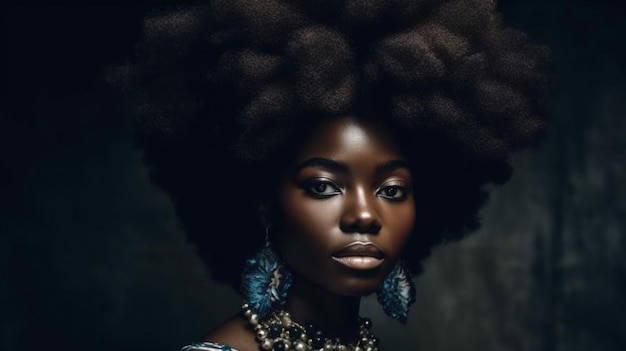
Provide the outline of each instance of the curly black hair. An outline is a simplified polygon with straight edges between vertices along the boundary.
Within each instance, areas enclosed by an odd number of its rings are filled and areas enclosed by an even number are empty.
[[[321,121],[346,115],[383,120],[392,128],[408,159],[415,179],[416,225],[403,257],[415,275],[435,245],[460,238],[479,228],[479,210],[486,202],[489,185],[506,183],[511,174],[510,157],[513,152],[536,144],[546,132],[546,70],[550,55],[547,47],[531,43],[522,31],[505,27],[493,1],[483,0],[300,0],[216,0],[206,4],[153,13],[145,19],[145,35],[130,63],[118,71],[118,80],[125,87],[134,107],[137,143],[141,147],[153,181],[171,196],[182,228],[216,280],[239,288],[241,268],[246,258],[261,247],[265,235],[256,200],[270,196],[288,161],[301,140]]]

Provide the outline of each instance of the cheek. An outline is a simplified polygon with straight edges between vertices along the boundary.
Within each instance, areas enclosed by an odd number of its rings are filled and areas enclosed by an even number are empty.
[[[382,215],[384,223],[383,227],[387,226],[387,232],[390,234],[386,242],[389,253],[395,256],[400,255],[406,244],[413,230],[415,223],[415,208],[412,200],[406,204],[407,205],[387,208],[383,211]]]
[[[293,233],[286,232],[286,235],[310,232],[317,233],[323,233],[329,230],[338,223],[338,215],[340,207],[340,203],[333,198],[324,200],[320,200],[310,199],[303,195],[295,194],[287,197],[283,202],[283,218],[286,229],[290,229]]]
[[[294,257],[298,255],[303,255],[313,257],[331,246],[333,241],[333,234],[338,228],[338,223],[339,203],[330,199],[323,201],[308,199],[303,195],[291,193],[283,198],[282,216],[283,220],[280,231],[282,237],[281,244],[285,257]]]

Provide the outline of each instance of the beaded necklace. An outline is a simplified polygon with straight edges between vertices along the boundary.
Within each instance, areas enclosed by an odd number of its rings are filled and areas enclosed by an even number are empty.
[[[263,350],[284,351],[378,351],[379,340],[371,332],[372,323],[370,319],[359,317],[359,340],[354,344],[342,344],[340,338],[326,338],[321,330],[318,329],[313,323],[309,323],[304,327],[292,320],[290,314],[283,310],[274,311],[265,321],[260,321],[257,314],[251,309],[248,304],[243,304],[242,309],[244,314],[254,328],[257,340]]]

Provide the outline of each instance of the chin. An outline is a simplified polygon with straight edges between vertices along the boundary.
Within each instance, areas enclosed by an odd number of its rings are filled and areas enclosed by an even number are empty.
[[[371,280],[365,281],[363,279],[359,279],[351,278],[340,286],[336,286],[335,288],[331,290],[332,293],[343,296],[356,297],[365,297],[370,295],[380,289],[382,285],[383,281],[378,279],[374,281]]]

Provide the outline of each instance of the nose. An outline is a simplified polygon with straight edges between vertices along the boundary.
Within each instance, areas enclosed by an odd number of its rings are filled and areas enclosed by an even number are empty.
[[[368,194],[366,190],[362,188],[358,188],[351,192],[345,194],[345,201],[342,215],[340,225],[341,230],[345,233],[358,233],[377,234],[381,228],[381,222],[376,209],[376,196],[373,194]]]

